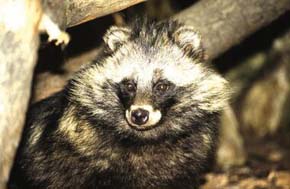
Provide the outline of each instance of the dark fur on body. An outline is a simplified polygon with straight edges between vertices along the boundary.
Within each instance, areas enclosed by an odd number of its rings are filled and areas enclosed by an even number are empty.
[[[191,44],[183,34],[189,32],[189,37],[197,34],[192,30],[175,21],[166,21],[161,23],[149,22],[138,24],[130,28],[112,28],[104,38],[108,47],[104,56],[100,57],[93,63],[82,68],[69,82],[64,90],[38,103],[31,108],[10,180],[10,187],[25,188],[193,188],[197,187],[196,178],[206,165],[214,150],[217,136],[219,114],[226,100],[227,85],[224,80],[204,64],[202,48],[198,42]],[[161,112],[161,117],[157,124],[141,130],[130,126],[125,116],[125,111],[136,103],[150,105]],[[132,82],[135,87],[134,92],[126,90],[127,82]],[[167,88],[165,92],[158,89],[159,83],[166,83]],[[170,69],[171,65],[176,74],[170,78]],[[191,72],[198,75],[185,79]]]

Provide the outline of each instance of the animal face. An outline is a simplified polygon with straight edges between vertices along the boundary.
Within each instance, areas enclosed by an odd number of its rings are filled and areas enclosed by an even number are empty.
[[[94,63],[82,69],[71,82],[69,89],[71,93],[71,101],[76,103],[81,111],[92,123],[106,131],[112,132],[119,136],[126,137],[132,137],[136,139],[158,139],[167,136],[175,136],[189,132],[200,126],[208,114],[219,112],[225,105],[227,98],[227,82],[221,77],[204,64],[203,51],[200,38],[192,28],[186,27],[174,21],[164,23],[153,24],[124,28],[112,27],[104,37],[107,47],[108,54],[98,60]]]

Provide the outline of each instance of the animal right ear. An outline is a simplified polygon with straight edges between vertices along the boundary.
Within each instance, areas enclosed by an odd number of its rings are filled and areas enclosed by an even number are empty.
[[[110,50],[114,51],[119,47],[125,43],[129,38],[130,36],[130,29],[126,28],[127,27],[122,27],[112,26],[111,28],[107,30],[106,34],[104,35],[103,39],[108,46]]]
[[[204,50],[202,46],[200,34],[192,27],[188,26],[182,26],[174,32],[173,37],[174,37],[174,41],[179,45],[184,52],[184,53],[189,55],[195,58],[202,59],[204,58]]]

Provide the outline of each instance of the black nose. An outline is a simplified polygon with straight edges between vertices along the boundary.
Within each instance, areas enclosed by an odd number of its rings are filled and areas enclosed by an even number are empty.
[[[131,120],[134,124],[141,125],[145,124],[148,120],[149,116],[149,111],[139,108],[140,109],[133,110],[131,113]]]

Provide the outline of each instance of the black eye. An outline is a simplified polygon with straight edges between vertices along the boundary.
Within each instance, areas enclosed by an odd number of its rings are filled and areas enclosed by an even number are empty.
[[[126,82],[125,85],[126,90],[129,92],[134,92],[136,89],[136,87],[134,83],[130,82]]]
[[[160,83],[156,85],[155,88],[159,93],[165,93],[169,88],[170,87],[169,84],[165,83]]]

